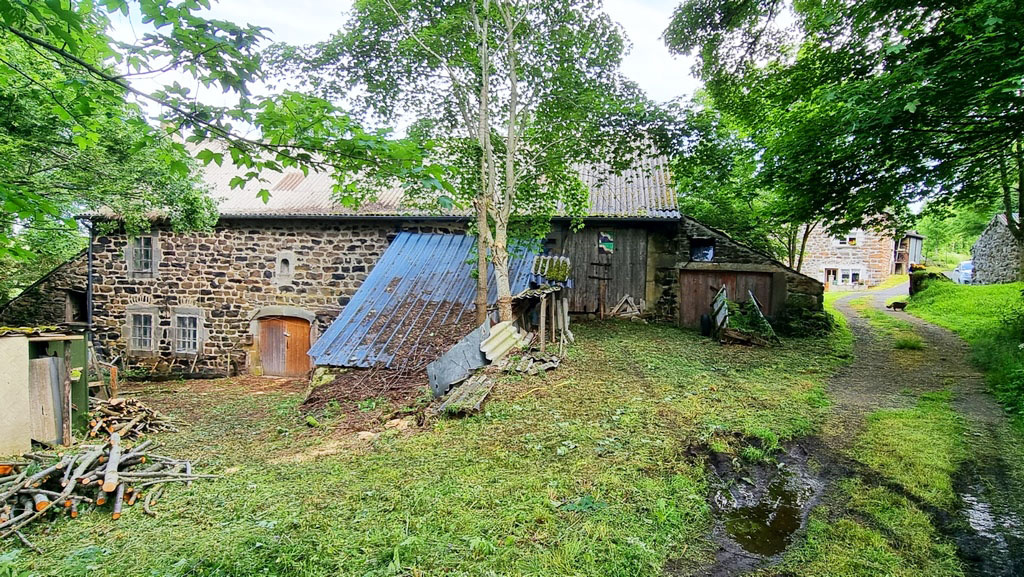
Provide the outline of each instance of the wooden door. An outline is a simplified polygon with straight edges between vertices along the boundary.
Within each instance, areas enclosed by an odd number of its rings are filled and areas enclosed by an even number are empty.
[[[310,347],[310,323],[304,319],[286,317],[260,319],[260,357],[264,375],[273,376],[303,376],[310,370],[311,360],[307,353]]]
[[[600,300],[600,281],[592,277],[606,277],[605,308],[609,311],[626,295],[632,296],[635,301],[646,298],[647,234],[644,229],[634,228],[593,227],[589,226],[577,232],[568,232],[563,244],[563,254],[571,259],[573,287],[568,293],[570,312],[598,312]],[[599,235],[603,232],[612,237],[614,246],[612,254],[601,254],[598,249]]]
[[[696,328],[700,327],[700,319],[703,314],[710,314],[711,303],[718,290],[725,285],[729,300],[736,302],[744,302],[750,299],[748,292],[752,292],[761,304],[765,315],[772,315],[772,273],[720,271],[692,271],[682,270],[680,274],[679,322],[681,326]]]

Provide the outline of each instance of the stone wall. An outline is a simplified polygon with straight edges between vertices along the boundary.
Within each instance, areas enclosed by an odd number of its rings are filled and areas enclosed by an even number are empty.
[[[1020,247],[1001,216],[996,216],[972,247],[972,257],[974,265],[974,271],[973,282],[980,284],[991,284],[1015,282],[1018,278],[1018,271],[1021,262]]]
[[[784,290],[776,286],[774,307],[780,316],[792,309],[823,311],[823,283],[787,267],[772,257],[733,240],[724,233],[706,226],[685,216],[679,226],[669,231],[652,232],[649,237],[648,258],[647,301],[654,304],[654,312],[657,317],[665,319],[676,319],[679,313],[680,272],[681,268],[745,272],[773,273],[785,279]],[[691,240],[696,239],[714,239],[714,253],[711,262],[691,262]]]
[[[891,235],[873,230],[855,230],[849,234],[856,238],[856,246],[838,244],[837,239],[819,225],[809,235],[801,271],[823,283],[826,282],[825,269],[860,269],[860,283],[853,283],[843,288],[866,288],[874,286],[884,281],[892,274],[895,242]]]
[[[87,288],[87,256],[84,251],[73,259],[59,266],[22,292],[19,296],[0,308],[0,325],[9,326],[49,326],[72,321],[85,322],[85,296]]]
[[[250,370],[255,323],[250,321],[264,309],[276,314],[286,310],[314,320],[311,331],[313,339],[322,333],[354,294],[392,238],[396,227],[390,223],[298,220],[228,221],[209,233],[177,233],[166,230],[154,231],[154,249],[159,255],[154,275],[130,274],[125,250],[130,240],[126,235],[100,236],[94,241],[94,341],[108,359],[119,355],[132,368],[161,372],[227,374]],[[199,314],[201,339],[199,355],[174,353],[172,339],[172,319],[175,314]],[[156,315],[154,351],[129,350],[128,316],[134,311]],[[288,259],[286,275],[279,274],[284,258]]]

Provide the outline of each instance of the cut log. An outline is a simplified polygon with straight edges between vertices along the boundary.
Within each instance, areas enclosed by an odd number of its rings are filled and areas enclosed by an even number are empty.
[[[49,507],[51,503],[47,495],[40,492],[32,495],[32,497],[34,504],[34,509],[37,511],[42,511]]]
[[[102,486],[102,490],[109,493],[115,491],[119,483],[118,476],[118,471],[120,464],[121,451],[120,440],[120,435],[114,432],[110,438],[110,443],[111,447],[108,456],[105,473]]]

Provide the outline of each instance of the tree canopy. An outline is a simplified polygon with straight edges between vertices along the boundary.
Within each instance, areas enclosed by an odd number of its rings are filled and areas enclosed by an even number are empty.
[[[960,3],[877,0],[858,1],[688,0],[678,8],[664,38],[673,50],[700,55],[699,71],[719,107],[754,129],[753,137],[766,146],[762,158],[766,179],[778,184],[795,215],[822,219],[835,228],[894,222],[906,216],[908,204],[925,199],[935,204],[998,199],[1007,214],[1015,212],[1024,194],[1024,111],[1021,104],[1024,87],[1024,14],[1014,0],[975,0]]]
[[[401,116],[413,120],[409,133],[438,141],[437,155],[449,167],[451,187],[441,201],[475,208],[478,242],[478,315],[485,309],[487,257],[493,261],[502,317],[511,316],[508,280],[509,236],[517,220],[528,222],[528,234],[546,234],[550,217],[559,209],[578,217],[586,211],[587,193],[576,170],[582,163],[614,170],[627,166],[656,146],[660,116],[638,88],[618,70],[626,43],[620,28],[603,12],[601,3],[593,0],[474,0],[452,3],[433,0],[357,0],[347,25],[327,42],[301,48],[278,47],[278,59],[291,64],[322,97],[351,100],[366,117],[394,121]]]
[[[227,155],[244,170],[231,184],[239,187],[259,178],[261,170],[323,170],[336,175],[335,191],[339,201],[354,205],[397,177],[414,186],[439,187],[439,169],[422,161],[428,143],[396,139],[384,130],[365,130],[340,108],[323,98],[291,90],[264,96],[253,94],[252,86],[265,78],[261,49],[267,30],[204,17],[209,0],[58,0],[48,1],[0,0],[0,201],[4,205],[0,229],[0,258],[31,259],[39,248],[24,231],[60,228],[68,235],[78,234],[73,216],[103,208],[116,215],[130,231],[146,227],[154,216],[181,228],[203,228],[216,222],[215,207],[198,184],[184,139],[199,143],[218,141],[218,146],[198,147],[197,162],[220,164]],[[111,18],[115,14],[139,20],[145,28],[136,42],[124,43],[112,37]],[[171,81],[158,90],[147,92],[136,87],[138,78],[157,78],[169,72],[190,82]],[[227,93],[230,104],[208,104],[200,93],[184,84]],[[160,124],[146,114],[159,112]]]

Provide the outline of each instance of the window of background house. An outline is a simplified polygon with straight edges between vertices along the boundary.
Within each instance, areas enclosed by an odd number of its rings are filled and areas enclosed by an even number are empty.
[[[690,241],[690,257],[691,261],[704,262],[713,262],[715,245],[715,240],[711,238],[692,238]]]
[[[192,315],[177,315],[175,318],[175,351],[181,353],[194,353],[198,352],[199,340],[199,317]]]
[[[131,348],[134,350],[153,350],[153,339],[154,319],[152,314],[144,313],[133,313],[131,316]]]
[[[153,237],[149,236],[140,236],[132,238],[131,259],[131,268],[133,272],[151,272],[153,269]]]
[[[854,247],[858,245],[859,241],[859,237],[855,230],[834,239],[836,245],[840,246],[844,246]]]
[[[842,268],[839,272],[839,284],[857,284],[861,282],[862,271],[858,268]]]

